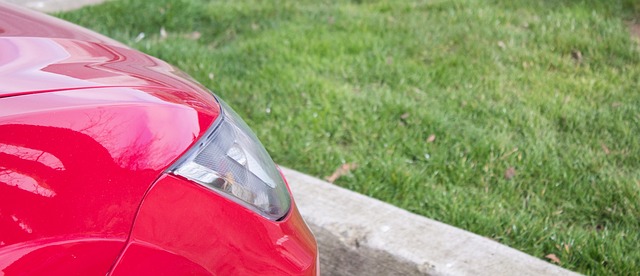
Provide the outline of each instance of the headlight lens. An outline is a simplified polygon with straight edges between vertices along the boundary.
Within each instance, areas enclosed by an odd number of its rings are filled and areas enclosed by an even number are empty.
[[[223,101],[219,100],[222,111],[215,126],[175,165],[170,169],[171,173],[184,177],[215,191],[247,207],[272,220],[277,220],[285,217],[290,208],[291,200],[286,186],[279,172],[271,158],[252,131],[236,113]]]

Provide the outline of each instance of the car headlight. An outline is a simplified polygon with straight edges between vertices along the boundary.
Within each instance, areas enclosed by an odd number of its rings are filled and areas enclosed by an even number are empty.
[[[218,100],[221,108],[221,113],[212,127],[185,156],[169,169],[171,173],[184,177],[221,194],[247,207],[272,220],[278,220],[286,216],[290,208],[291,202],[288,190],[277,168],[269,155],[257,138],[240,117],[222,100]]]

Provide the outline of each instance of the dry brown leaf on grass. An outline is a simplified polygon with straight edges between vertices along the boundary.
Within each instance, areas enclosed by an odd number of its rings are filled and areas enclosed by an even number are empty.
[[[187,34],[183,35],[184,38],[191,40],[197,40],[201,37],[201,33],[197,31],[194,31],[194,32]]]
[[[498,47],[503,50],[506,48],[506,44],[502,41],[498,41],[497,44]]]
[[[399,124],[401,126],[405,126],[407,122],[406,119],[407,119],[411,116],[410,115],[407,111],[406,113],[404,113],[398,118],[400,119]]]
[[[343,164],[334,171],[334,173],[329,176],[324,178],[328,181],[328,182],[333,183],[339,178],[342,176],[346,175],[348,173],[352,170],[356,169],[358,165],[354,163],[346,163],[344,164]]]
[[[430,134],[426,141],[427,143],[431,143],[435,141],[436,137],[436,135],[435,134],[431,134],[431,136]]]
[[[602,141],[601,143],[601,147],[605,154],[608,155],[612,152],[610,150]]]
[[[631,37],[639,42],[640,42],[640,22],[628,21],[627,22],[626,21],[627,25],[628,26]]]
[[[572,58],[578,63],[581,63],[583,59],[583,57],[581,51],[574,49],[571,53]]]
[[[504,178],[507,180],[509,180],[516,176],[516,171],[514,167],[510,167],[505,171],[504,176]]]
[[[394,64],[393,63],[394,60],[393,57],[387,57],[386,62],[388,65]]]
[[[554,254],[549,254],[544,257],[548,259],[553,263],[560,264],[561,264],[561,262],[559,258]]]

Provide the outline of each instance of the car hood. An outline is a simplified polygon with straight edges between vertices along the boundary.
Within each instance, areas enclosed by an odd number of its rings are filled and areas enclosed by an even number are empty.
[[[13,37],[0,37],[0,84],[0,97],[81,88],[112,87],[155,87],[183,91],[206,90],[180,71],[164,62],[131,49],[115,45],[94,42],[63,38]]]
[[[59,261],[61,265],[84,262],[78,252],[93,252],[97,248],[109,248],[108,252],[88,258],[100,263],[86,262],[87,266],[103,269],[105,273],[124,246],[140,203],[152,183],[207,130],[219,115],[219,106],[211,93],[181,71],[158,59],[145,55],[117,42],[67,22],[0,2],[0,233],[0,275],[11,265],[26,268],[53,252],[67,261]]]
[[[181,91],[201,91],[206,89],[182,72],[165,62],[134,50],[116,41],[64,21],[0,2],[0,84],[0,97],[82,88],[111,87],[156,87]]]

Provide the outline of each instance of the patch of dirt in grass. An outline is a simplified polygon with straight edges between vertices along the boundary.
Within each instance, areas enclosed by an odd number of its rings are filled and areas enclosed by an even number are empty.
[[[640,22],[633,20],[635,21],[628,21],[627,24],[628,27],[631,35],[633,39],[634,39],[640,43]]]

